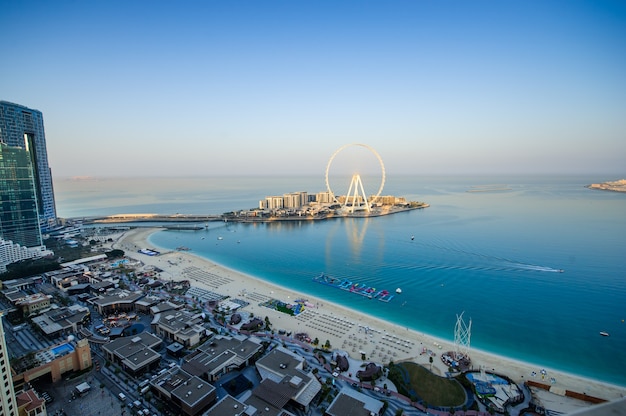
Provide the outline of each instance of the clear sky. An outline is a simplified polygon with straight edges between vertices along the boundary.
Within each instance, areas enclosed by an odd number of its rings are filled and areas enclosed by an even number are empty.
[[[158,176],[257,174],[270,175],[323,174],[329,156],[345,143],[367,143],[383,157],[388,174],[569,173],[607,173],[607,180],[626,173],[626,1],[529,0],[525,1],[264,1],[0,1],[0,97],[44,112],[48,153],[54,176]]]

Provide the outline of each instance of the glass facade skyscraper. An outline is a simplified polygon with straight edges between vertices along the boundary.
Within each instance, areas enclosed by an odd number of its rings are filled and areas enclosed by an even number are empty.
[[[18,147],[26,151],[31,161],[39,221],[42,233],[52,229],[56,224],[56,210],[51,172],[48,162],[43,116],[40,111],[32,109],[16,104],[0,100],[0,142],[12,147]],[[4,181],[4,176],[0,176],[0,181]]]
[[[9,240],[24,247],[34,247],[41,246],[42,242],[37,203],[36,190],[31,159],[29,152],[21,148],[0,143],[0,237],[5,240]]]

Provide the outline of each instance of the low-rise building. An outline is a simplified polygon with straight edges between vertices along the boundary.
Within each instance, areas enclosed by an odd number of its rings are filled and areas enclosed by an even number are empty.
[[[212,382],[218,379],[223,375],[234,370],[239,370],[253,363],[260,355],[264,348],[256,337],[246,337],[241,335],[233,336],[222,336],[216,335],[202,345],[194,352],[184,358],[183,369],[190,373],[206,380]]]
[[[42,283],[43,279],[41,276],[33,276],[24,278],[8,280],[0,283],[1,287],[3,291],[22,291],[31,289],[35,288],[37,284]]]
[[[82,371],[92,366],[92,361],[89,343],[85,338],[74,342],[73,337],[69,337],[68,341],[45,349],[29,355],[18,361],[12,366],[15,373],[13,380],[17,390],[27,382],[30,382],[48,374],[52,382],[56,382],[62,379],[63,374],[73,371]]]
[[[90,311],[88,308],[75,304],[68,307],[54,307],[38,316],[32,318],[32,321],[43,334],[50,338],[55,338],[62,335],[66,335],[76,333],[82,328],[90,322]]]
[[[132,375],[136,376],[158,368],[162,356],[156,350],[160,347],[162,343],[161,339],[152,334],[143,332],[133,337],[123,337],[115,339],[101,347],[107,359],[121,366],[123,370]]]
[[[247,407],[244,403],[238,400],[230,395],[226,395],[221,399],[205,413],[204,412],[203,416],[247,416],[251,414],[246,411]]]
[[[267,391],[272,391],[272,388],[280,389],[282,393],[289,392],[289,401],[298,408],[306,412],[309,408],[311,402],[321,389],[321,385],[317,379],[308,370],[305,359],[281,346],[273,350],[261,358],[256,363],[256,367],[263,381],[268,380],[271,382]]]
[[[161,374],[151,381],[150,385],[154,394],[161,399],[174,405],[180,409],[179,414],[193,416],[198,415],[209,408],[215,401],[217,396],[215,387],[196,376],[190,374],[178,367],[174,367]]]
[[[343,388],[340,392],[333,400],[324,413],[324,416],[344,416],[348,415],[353,416],[364,416],[381,415],[385,404],[381,401],[349,388]]]
[[[56,288],[65,292],[69,287],[77,284],[89,282],[89,278],[85,275],[85,268],[78,265],[71,265],[58,270],[47,272],[43,274],[44,278],[52,284]]]
[[[192,313],[181,310],[176,311],[170,311],[156,314],[151,323],[151,327],[154,333],[159,336],[164,337],[172,341],[177,342],[188,348],[193,347],[201,343],[212,332],[204,327],[204,320],[202,314],[198,313]]]
[[[182,309],[184,306],[184,304],[179,304],[168,301],[163,302],[158,302],[155,304],[150,306],[149,309],[150,314],[155,315],[163,313],[170,311],[174,311]],[[142,301],[146,299],[145,297]]]
[[[46,409],[45,400],[39,397],[33,389],[30,389],[16,395],[16,399],[18,407],[18,416],[37,416],[46,415]]]
[[[29,315],[36,314],[43,310],[50,308],[52,296],[41,293],[37,293],[30,295],[25,295],[13,300],[13,304],[22,311],[23,315]]]
[[[101,315],[108,315],[113,313],[135,311],[135,302],[145,296],[142,292],[133,292],[125,290],[117,289],[98,296],[91,301]]]

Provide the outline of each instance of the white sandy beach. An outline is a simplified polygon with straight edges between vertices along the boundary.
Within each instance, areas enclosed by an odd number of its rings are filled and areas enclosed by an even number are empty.
[[[161,278],[169,280],[190,280],[192,285],[249,302],[244,310],[262,318],[267,316],[275,330],[283,329],[287,331],[308,333],[312,339],[318,338],[322,346],[328,339],[333,349],[344,350],[357,360],[361,358],[360,350],[365,352],[368,360],[386,363],[390,360],[397,362],[408,360],[430,367],[428,354],[422,354],[424,348],[437,354],[433,361],[433,372],[442,375],[448,370],[440,358],[441,353],[454,350],[454,345],[450,342],[408,329],[309,295],[293,291],[286,287],[281,287],[222,266],[184,251],[171,251],[153,257],[137,253],[139,249],[149,247],[148,237],[159,228],[138,228],[126,232],[112,247],[126,251],[127,256],[139,260],[146,265],[151,265],[162,269]],[[564,391],[568,390],[608,400],[625,397],[626,388],[576,376],[548,368],[545,375],[541,374],[543,367],[472,349],[469,354],[474,368],[478,370],[482,366],[487,370],[508,376],[519,384],[529,379],[546,384],[551,384],[551,377],[556,380],[552,389]],[[303,298],[313,305],[295,317],[258,305],[271,298],[290,303],[296,299]]]

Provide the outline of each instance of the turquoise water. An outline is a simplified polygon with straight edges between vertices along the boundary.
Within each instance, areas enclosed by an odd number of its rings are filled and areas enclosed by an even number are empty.
[[[51,350],[55,355],[56,356],[60,356],[73,351],[74,349],[72,345],[68,344],[62,344],[58,346],[51,349]]]
[[[335,302],[422,332],[452,340],[457,313],[472,318],[472,347],[611,383],[626,385],[626,375],[621,368],[623,348],[626,344],[626,255],[626,195],[585,189],[584,184],[618,178],[535,177],[427,178],[404,177],[389,180],[384,193],[405,196],[409,199],[429,202],[431,208],[370,219],[341,219],[318,222],[251,224],[212,224],[208,231],[165,231],[154,234],[150,242],[155,246],[172,249],[182,245],[190,247],[193,253],[254,276]],[[212,205],[216,210],[199,211],[202,205],[197,200],[211,200],[211,191],[194,198],[178,194],[180,210],[168,211],[174,205],[166,189],[151,198],[165,198],[162,205],[157,202],[141,206],[139,212],[187,212],[183,208],[196,210],[191,212],[219,213],[234,209],[255,207],[263,196],[304,189],[317,193],[323,186],[311,187],[319,178],[308,179],[304,185],[296,179],[282,180],[278,189],[260,179],[256,182],[237,178],[212,180],[211,187],[219,188],[216,182],[225,181],[225,188],[232,189],[236,206],[226,207],[227,192],[221,193]],[[388,303],[374,301],[313,282],[312,278],[322,273],[391,291],[400,286],[404,292]],[[505,183],[507,191],[491,192],[465,192],[474,186]],[[610,337],[599,336],[600,331],[610,332]]]

